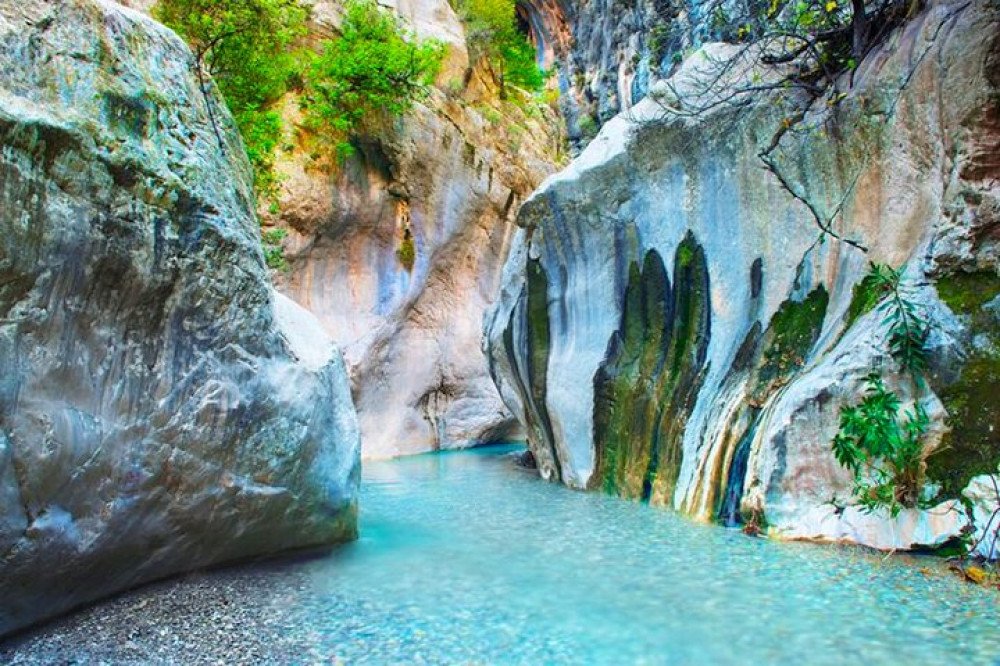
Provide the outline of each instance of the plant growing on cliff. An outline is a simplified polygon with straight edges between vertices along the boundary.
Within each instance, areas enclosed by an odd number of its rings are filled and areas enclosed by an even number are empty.
[[[161,0],[154,11],[156,17],[184,37],[192,49],[195,69],[213,127],[222,146],[216,114],[209,91],[210,79],[214,79],[234,117],[255,173],[255,185],[259,195],[269,197],[274,195],[277,183],[273,170],[273,154],[281,134],[281,119],[268,107],[287,91],[297,67],[292,48],[294,40],[304,34],[308,11],[295,0]]]
[[[412,272],[415,265],[416,257],[416,248],[412,233],[410,229],[406,228],[400,245],[396,252],[397,259],[407,272]]]
[[[305,126],[343,157],[353,151],[349,140],[360,135],[373,136],[383,131],[393,119],[409,111],[415,102],[426,96],[441,66],[444,50],[440,43],[432,40],[419,40],[394,13],[378,6],[374,0],[348,0],[340,35],[322,42],[320,54],[314,56],[304,73],[305,89],[302,105],[305,115]]]
[[[910,508],[918,505],[922,488],[925,467],[923,438],[929,425],[928,414],[918,402],[912,411],[901,415],[901,401],[895,393],[887,389],[881,371],[874,371],[866,378],[866,393],[861,403],[841,408],[839,430],[832,442],[832,450],[838,462],[852,472],[854,482],[853,495],[865,510],[887,509],[893,517],[904,507]],[[922,374],[926,367],[926,345],[929,329],[909,295],[902,278],[902,271],[886,265],[873,263],[856,293],[862,298],[860,309],[876,308],[888,329],[888,351],[910,375],[919,389],[923,384]]]
[[[860,506],[868,512],[884,507],[895,517],[903,507],[917,507],[923,480],[923,438],[929,424],[928,414],[919,403],[902,418],[900,398],[887,389],[880,373],[874,372],[867,377],[865,397],[859,404],[842,408],[840,415],[840,428],[831,445],[838,463],[852,472],[854,479],[853,493]]]
[[[522,25],[514,0],[462,0],[459,4],[460,13],[467,30],[467,42],[472,61],[485,67],[498,87],[501,99],[506,99],[510,85],[535,92],[543,87],[545,78],[536,61],[536,49],[528,40],[526,27]]]
[[[271,268],[277,270],[285,270],[289,267],[284,254],[283,240],[287,237],[287,230],[283,229],[273,229],[262,233],[262,245],[266,264]]]

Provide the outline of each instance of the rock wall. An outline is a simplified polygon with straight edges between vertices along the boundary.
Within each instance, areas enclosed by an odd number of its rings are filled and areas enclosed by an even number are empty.
[[[844,99],[817,101],[796,131],[785,134],[775,154],[788,185],[835,223],[835,232],[868,246],[868,254],[821,234],[807,207],[763,167],[757,153],[768,146],[794,106],[777,94],[740,109],[723,104],[692,118],[668,114],[665,86],[605,125],[600,134],[566,170],[550,178],[522,207],[500,298],[485,319],[486,342],[502,396],[526,429],[542,476],[577,488],[596,488],[678,509],[700,519],[763,524],[780,537],[852,541],[882,548],[938,545],[970,529],[970,516],[957,500],[976,497],[979,518],[992,512],[987,482],[1000,462],[1000,410],[988,399],[1000,389],[997,310],[1000,226],[998,91],[1000,87],[1000,27],[995,3],[935,2],[862,62]],[[881,366],[905,402],[921,401],[935,422],[927,441],[930,510],[908,510],[895,517],[864,513],[851,504],[851,479],[830,453],[841,406],[858,400],[870,369]],[[855,290],[870,260],[905,266],[914,297],[932,324],[930,386],[922,389],[900,374],[888,353],[882,315],[859,308]],[[727,47],[710,43],[685,61],[672,80],[678,90],[694,90]]]
[[[343,360],[314,317],[272,290],[260,247],[248,165],[229,116],[218,98],[204,99],[192,75],[190,52],[176,35],[141,14],[104,0],[0,2],[0,272],[0,627],[0,636],[93,599],[173,573],[236,559],[340,542],[355,537],[359,436]],[[205,106],[210,101],[220,124],[217,138]]]
[[[419,35],[442,40],[450,46],[438,87],[386,135],[359,144],[357,153],[341,166],[330,169],[323,155],[316,155],[298,126],[298,104],[293,95],[286,100],[287,149],[278,151],[278,171],[285,177],[278,205],[264,216],[268,225],[290,231],[283,245],[290,268],[275,275],[279,290],[317,315],[331,335],[343,346],[352,377],[366,457],[382,457],[463,446],[517,435],[517,425],[495,390],[481,346],[481,317],[494,298],[515,227],[513,219],[522,201],[553,170],[563,148],[556,111],[532,99],[502,102],[481,72],[469,69],[462,24],[445,0],[398,4]],[[316,4],[317,34],[336,23],[338,3]],[[416,258],[410,268],[399,258],[399,251],[411,241]]]

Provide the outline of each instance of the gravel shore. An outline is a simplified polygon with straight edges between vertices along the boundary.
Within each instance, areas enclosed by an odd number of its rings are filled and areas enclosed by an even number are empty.
[[[335,659],[311,653],[309,635],[301,631],[302,619],[297,601],[309,594],[312,586],[300,560],[255,564],[195,574],[149,585],[113,598],[17,636],[0,645],[0,663],[12,666],[45,664],[184,665],[245,664],[337,663]],[[326,599],[326,604],[341,605],[340,599]],[[344,602],[344,617],[352,615]]]

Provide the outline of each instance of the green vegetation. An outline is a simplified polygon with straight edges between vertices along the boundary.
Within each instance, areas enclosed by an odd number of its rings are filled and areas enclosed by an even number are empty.
[[[860,404],[842,408],[840,415],[840,429],[832,444],[834,454],[839,463],[852,472],[854,479],[853,494],[862,508],[868,512],[884,507],[895,517],[903,507],[916,507],[922,490],[923,438],[929,424],[928,415],[919,403],[912,412],[906,412],[905,420],[900,417],[900,398],[894,393],[887,390],[880,374],[874,371],[867,378],[866,394]]]
[[[416,256],[416,249],[411,229],[407,228],[404,231],[404,235],[399,247],[396,252],[397,259],[407,272],[412,272],[415,264]]]
[[[273,229],[262,233],[262,244],[266,263],[271,268],[277,270],[286,270],[288,265],[284,255],[284,249],[282,245],[283,240],[287,237],[287,230],[283,229]]]
[[[308,9],[296,0],[160,0],[155,16],[186,38],[195,55],[196,69],[215,125],[216,121],[208,93],[209,77],[215,80],[235,119],[255,173],[255,187],[259,197],[274,200],[279,182],[273,170],[275,150],[282,140],[283,123],[279,114],[271,108],[290,88],[304,89],[305,126],[342,156],[351,150],[350,140],[359,135],[373,136],[384,130],[391,120],[409,110],[427,91],[439,70],[444,51],[439,42],[418,41],[395,14],[378,6],[374,0],[347,0],[341,34],[321,42],[319,53],[293,47],[305,35]]]
[[[443,45],[434,41],[419,41],[395,14],[378,6],[374,0],[348,0],[340,35],[323,42],[320,54],[312,57],[304,72],[305,92],[302,103],[306,116],[305,125],[325,143],[332,145],[339,156],[344,157],[352,152],[351,139],[361,135],[372,136],[384,131],[393,119],[407,112],[415,102],[425,96],[439,71],[444,53]]]
[[[255,174],[255,186],[258,194],[266,199],[275,195],[278,182],[273,173],[273,153],[281,137],[281,118],[268,108],[287,91],[297,72],[297,60],[292,48],[294,41],[304,34],[308,11],[295,0],[161,0],[155,10],[156,17],[184,37],[192,48],[197,74],[217,133],[217,122],[209,93],[209,77],[214,79],[236,121]]]
[[[887,509],[894,517],[903,508],[918,506],[924,481],[923,439],[929,424],[929,417],[918,401],[913,411],[901,416],[901,401],[895,393],[887,390],[880,371],[873,371],[866,379],[866,395],[859,404],[843,407],[840,413],[840,430],[831,442],[834,455],[840,464],[852,472],[854,480],[853,494],[863,510]],[[873,263],[868,274],[856,289],[852,308],[862,311],[881,301],[877,307],[889,328],[888,351],[913,378],[918,389],[923,386],[922,374],[926,368],[926,342],[929,329],[908,295],[899,269]]]
[[[819,338],[829,302],[829,295],[821,284],[800,302],[791,300],[785,301],[771,319],[761,344],[762,352],[754,372],[750,393],[751,402],[760,404],[777,388],[786,384],[792,374],[804,365],[808,354]]]
[[[517,87],[531,91],[540,90],[544,84],[545,76],[536,63],[536,51],[518,27],[518,17],[514,0],[458,0],[458,9],[467,29],[467,42],[472,60],[488,69],[499,89],[500,99],[507,99],[509,87]]]
[[[882,295],[870,272],[866,277],[856,284],[852,291],[852,298],[845,318],[844,331],[850,328],[860,317],[874,309],[877,305]]]

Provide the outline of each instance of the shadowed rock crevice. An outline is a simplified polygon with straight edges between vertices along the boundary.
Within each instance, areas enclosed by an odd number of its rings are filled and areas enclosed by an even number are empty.
[[[505,351],[512,368],[516,368],[514,386],[525,408],[524,416],[529,444],[535,453],[540,473],[544,478],[559,482],[562,478],[561,463],[557,452],[546,401],[547,383],[547,372],[551,340],[547,290],[549,281],[540,261],[528,258],[526,269],[527,280],[503,335]]]

